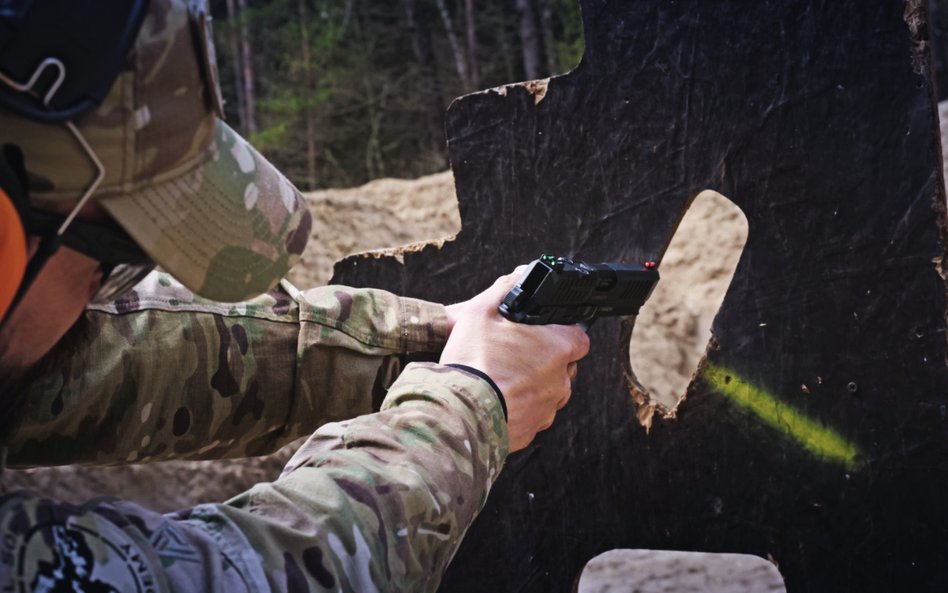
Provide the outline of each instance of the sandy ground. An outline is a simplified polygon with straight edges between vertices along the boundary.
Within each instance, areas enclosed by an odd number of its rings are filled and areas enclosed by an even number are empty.
[[[424,241],[444,239],[456,235],[461,227],[452,173],[448,171],[414,180],[378,179],[358,188],[325,190],[308,193],[306,197],[314,219],[312,235],[300,262],[288,275],[298,287],[308,287],[326,284],[331,277],[333,263],[348,254]]]
[[[581,576],[578,587],[578,593],[785,593],[785,587],[776,566],[764,559],[748,555],[692,553],[648,550],[612,550],[591,560]]]
[[[687,385],[709,340],[708,329],[730,280],[746,234],[744,216],[722,196],[707,193],[694,201],[680,236],[701,238],[672,244],[661,265],[663,280],[638,320],[633,334],[632,361],[637,374],[666,410],[672,409]],[[378,180],[359,188],[313,192],[306,196],[315,219],[313,236],[300,264],[290,277],[301,288],[326,283],[331,275],[332,263],[348,253],[449,237],[461,229],[451,173],[447,172],[415,180]],[[295,445],[291,445],[271,457],[245,460],[197,462],[168,462],[112,468],[69,467],[7,472],[2,479],[6,489],[28,488],[50,497],[76,502],[98,496],[121,496],[160,510],[173,510],[198,502],[223,501],[257,482],[274,479]],[[726,559],[637,551],[603,556],[591,562],[579,587],[585,593],[664,591],[668,592],[715,591],[731,593],[782,590],[779,577],[769,564],[749,564],[753,559]]]
[[[651,297],[636,320],[630,347],[631,366],[641,384],[649,390],[652,401],[658,403],[663,410],[671,412],[684,393],[711,339],[710,329],[728,288],[747,238],[747,221],[739,208],[724,196],[712,191],[705,191],[696,196],[681,222],[659,266],[661,278]]]

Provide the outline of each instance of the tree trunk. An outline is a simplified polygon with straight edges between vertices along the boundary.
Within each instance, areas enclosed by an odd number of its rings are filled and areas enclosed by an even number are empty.
[[[306,131],[306,188],[311,191],[316,188],[316,135],[315,116],[310,102],[315,97],[316,89],[316,74],[311,59],[307,0],[297,0],[300,21],[301,35],[301,54],[303,62],[305,99],[303,103],[303,115]]]
[[[386,105],[387,89],[384,82],[378,90],[377,101],[369,95],[376,86],[366,78],[364,86],[367,90],[369,112],[368,116],[370,131],[366,143],[365,161],[368,180],[384,177],[386,172],[381,146],[380,137],[381,124],[385,113]]]
[[[420,68],[422,92],[427,104],[427,114],[428,143],[432,151],[442,156],[447,165],[443,125],[444,117],[443,90],[432,45],[430,29],[421,24],[416,8],[416,0],[403,0],[407,27],[411,40],[412,50]]]
[[[440,14],[452,52],[454,58],[455,66],[465,92],[471,90],[471,81],[467,67],[467,60],[457,36],[454,31],[453,22],[445,4],[444,0],[436,0]]]
[[[524,71],[526,80],[532,80],[540,78],[540,49],[535,12],[532,0],[516,0],[516,6],[520,16],[520,32]]]
[[[237,0],[239,11],[239,33],[241,49],[241,63],[243,74],[242,78],[245,98],[246,114],[245,130],[247,134],[253,134],[258,130],[256,119],[253,56],[252,44],[247,24],[246,12],[247,0]]]
[[[508,33],[507,29],[501,28],[497,33],[497,41],[500,47],[500,54],[504,69],[505,76],[504,80],[507,82],[513,82],[517,80],[518,76],[513,56],[515,52],[515,36],[512,32]]]
[[[479,89],[481,84],[476,33],[475,0],[465,0],[465,14],[467,53],[470,81],[473,90]]]
[[[555,44],[553,30],[553,13],[552,0],[539,0],[541,9],[540,24],[542,33],[543,47],[546,62],[547,76],[558,74],[560,68],[555,51]]]
[[[231,25],[228,36],[228,43],[233,62],[235,93],[237,100],[238,121],[241,130],[246,130],[247,122],[246,102],[245,91],[243,83],[243,76],[238,29],[240,16],[237,11],[235,0],[226,0],[228,21]]]

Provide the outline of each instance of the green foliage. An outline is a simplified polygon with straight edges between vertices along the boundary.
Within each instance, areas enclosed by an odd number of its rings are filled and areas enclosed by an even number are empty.
[[[273,125],[251,134],[248,139],[258,150],[264,153],[270,152],[287,143],[289,136],[289,122],[285,120],[279,121]]]
[[[579,3],[575,0],[555,0],[556,4],[555,14],[558,18],[558,23],[560,30],[554,41],[554,54],[561,73],[574,69],[579,63],[584,53],[584,35]]]
[[[240,25],[244,23],[251,51],[257,131],[249,136],[252,142],[302,189],[360,184],[378,176],[415,177],[447,168],[443,131],[443,113],[452,99],[466,92],[466,81],[460,80],[452,47],[435,0],[247,0],[244,13],[229,16],[226,0],[211,0],[221,80],[228,122],[241,132],[247,134],[238,107]],[[524,79],[518,17],[514,0],[475,0],[476,56],[463,47],[468,65],[475,59],[481,76],[479,88],[487,88]],[[552,9],[553,48],[546,48],[560,73],[575,67],[582,53],[582,28],[577,0],[533,0],[537,6]],[[445,0],[453,31],[464,46],[466,28],[465,0]],[[415,27],[410,27],[406,8],[414,6]],[[430,46],[429,59],[419,49],[427,40]]]

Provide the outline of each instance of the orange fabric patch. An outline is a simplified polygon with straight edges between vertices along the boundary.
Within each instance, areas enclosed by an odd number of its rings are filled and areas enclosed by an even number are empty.
[[[27,263],[27,243],[24,229],[18,213],[12,201],[0,187],[0,260],[2,267],[0,271],[0,320],[3,319],[16,294],[24,275]]]

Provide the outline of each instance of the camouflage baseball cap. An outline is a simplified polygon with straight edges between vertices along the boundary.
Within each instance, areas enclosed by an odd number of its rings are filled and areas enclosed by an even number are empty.
[[[101,105],[73,122],[104,166],[104,178],[93,197],[156,262],[194,292],[218,301],[239,301],[263,292],[273,286],[301,256],[312,220],[299,191],[258,152],[222,121],[222,110],[208,15],[204,1],[153,0],[124,68]],[[18,144],[25,154],[31,189],[31,200],[37,204],[77,199],[98,173],[94,163],[65,126],[28,120],[0,108],[0,142]]]

